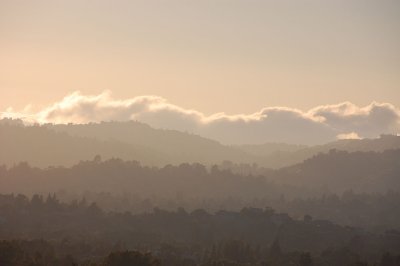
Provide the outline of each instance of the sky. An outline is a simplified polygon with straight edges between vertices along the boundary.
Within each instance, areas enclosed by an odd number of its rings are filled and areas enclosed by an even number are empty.
[[[158,128],[176,129],[202,135],[227,144],[282,142],[306,144],[319,144],[337,139],[376,137],[382,134],[400,134],[400,0],[337,0],[333,1],[309,0],[122,0],[114,1],[40,0],[34,1],[0,0],[0,117],[21,117],[31,122],[72,123],[137,120]]]
[[[270,1],[242,0],[154,0],[108,1],[0,0],[0,111],[10,107],[21,109],[30,104],[39,110],[78,90],[85,94],[98,95],[109,89],[115,98],[125,99],[144,95],[157,95],[181,107],[199,110],[208,116],[221,111],[230,114],[252,113],[266,107],[282,106],[307,110],[319,105],[335,104],[347,101],[364,107],[374,101],[400,105],[400,0],[337,0],[333,1],[289,0]]]

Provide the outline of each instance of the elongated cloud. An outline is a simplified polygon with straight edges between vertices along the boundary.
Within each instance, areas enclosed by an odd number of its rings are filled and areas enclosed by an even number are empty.
[[[31,112],[29,107],[20,112],[16,112],[9,108],[2,113],[2,117],[21,118],[27,122],[48,123],[83,123],[107,121],[120,121],[137,120],[148,124],[156,128],[172,129],[189,132],[215,139],[223,143],[230,144],[277,142],[282,142],[308,144],[319,144],[337,139],[350,138],[376,137],[382,134],[397,134],[400,130],[400,110],[389,103],[378,103],[374,102],[364,107],[360,107],[348,102],[332,105],[319,106],[307,111],[284,107],[268,107],[252,114],[229,115],[222,113],[207,116],[196,110],[185,109],[170,103],[166,99],[156,96],[143,96],[122,100],[116,100],[112,98],[110,92],[104,92],[98,95],[84,95],[79,92],[74,92],[58,102],[38,112]]]

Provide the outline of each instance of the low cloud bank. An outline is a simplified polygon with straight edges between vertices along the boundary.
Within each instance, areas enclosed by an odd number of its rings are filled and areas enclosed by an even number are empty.
[[[83,123],[107,121],[118,121],[137,120],[148,124],[156,128],[172,129],[190,132],[214,139],[226,144],[234,144],[276,142],[281,142],[305,144],[320,144],[338,139],[355,138],[373,138],[383,134],[398,134],[400,130],[400,110],[391,104],[374,102],[364,107],[360,107],[348,102],[332,105],[319,106],[307,111],[284,107],[268,107],[252,114],[228,115],[224,113],[219,113],[207,116],[197,110],[185,109],[170,103],[166,99],[156,96],[143,96],[122,100],[116,100],[112,98],[110,92],[104,92],[98,95],[84,95],[79,92],[75,92],[39,112],[30,112],[30,107],[18,112],[10,108],[1,113],[1,117],[20,118],[27,122],[44,123]]]

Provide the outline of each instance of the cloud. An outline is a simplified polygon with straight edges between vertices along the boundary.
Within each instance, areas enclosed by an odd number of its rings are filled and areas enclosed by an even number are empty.
[[[198,111],[179,107],[158,96],[143,96],[122,100],[113,99],[110,92],[106,91],[98,95],[84,95],[79,92],[75,92],[65,97],[61,100],[36,113],[32,112],[30,107],[18,112],[10,108],[2,113],[1,117],[8,117],[21,118],[27,122],[50,123],[84,123],[106,121],[118,121],[137,120],[148,124],[156,128],[174,129],[193,133],[215,139],[226,144],[280,142],[310,144],[319,144],[341,138],[355,137],[359,138],[376,137],[382,134],[397,134],[400,130],[400,110],[391,104],[374,102],[364,107],[360,107],[348,102],[332,105],[318,106],[310,110],[306,111],[285,107],[268,107],[252,114],[246,114],[228,115],[224,113],[219,113],[207,116]]]
[[[345,133],[339,134],[337,135],[337,139],[341,140],[352,139],[361,139],[361,137],[355,132],[351,132],[349,133]]]

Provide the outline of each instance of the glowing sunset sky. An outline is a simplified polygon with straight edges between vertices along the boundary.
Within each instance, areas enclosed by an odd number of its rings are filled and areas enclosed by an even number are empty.
[[[305,1],[208,0],[81,1],[39,1],[0,0],[0,111],[11,106],[19,110],[29,103],[40,109],[79,89],[84,94],[99,94],[105,90],[111,90],[115,98],[128,98],[144,95],[157,95],[183,107],[199,110],[208,115],[223,111],[230,114],[254,112],[268,106],[286,106],[306,110],[319,105],[348,101],[361,106],[369,105],[372,101],[387,102],[400,107],[400,0],[359,0]]]

